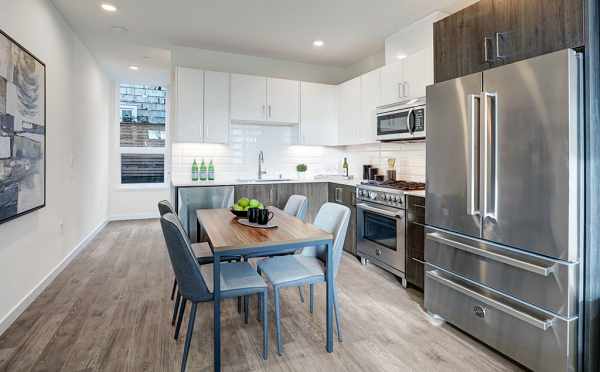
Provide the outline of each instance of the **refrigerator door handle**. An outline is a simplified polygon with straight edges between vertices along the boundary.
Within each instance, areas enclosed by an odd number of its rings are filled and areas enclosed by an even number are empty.
[[[484,221],[489,220],[497,221],[497,150],[498,101],[498,97],[496,93],[482,92],[481,97],[482,106],[481,113],[481,121],[483,129],[482,143],[484,148],[482,154],[483,183],[482,204]]]
[[[468,136],[469,136],[467,174],[467,215],[476,216],[480,215],[480,192],[479,188],[480,180],[480,171],[479,167],[480,153],[479,149],[480,135],[480,106],[481,100],[479,95],[468,95],[469,111],[470,116],[469,121],[470,126]]]
[[[524,312],[493,298],[486,296],[458,283],[439,275],[437,271],[429,271],[425,274],[430,278],[465,295],[485,304],[495,309],[531,325],[541,330],[545,331],[551,328],[554,322],[554,319],[542,319]]]
[[[542,276],[546,277],[554,272],[554,265],[547,267],[533,263],[520,260],[480,248],[446,238],[436,232],[426,234],[426,239],[461,250],[462,251],[482,257],[498,262]]]

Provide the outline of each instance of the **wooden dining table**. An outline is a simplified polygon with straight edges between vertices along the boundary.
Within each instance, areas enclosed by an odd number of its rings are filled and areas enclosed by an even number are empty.
[[[333,235],[284,212],[276,207],[268,207],[273,213],[272,223],[278,227],[268,229],[248,227],[237,222],[235,217],[229,209],[200,209],[196,211],[198,222],[202,229],[204,235],[207,239],[214,254],[213,273],[214,321],[214,371],[221,371],[221,325],[220,264],[222,257],[236,255],[242,256],[251,255],[272,255],[309,246],[325,246],[327,253],[326,263],[327,267],[325,276],[326,286],[326,348],[327,352],[333,352],[333,271],[328,269],[329,263],[333,262]]]

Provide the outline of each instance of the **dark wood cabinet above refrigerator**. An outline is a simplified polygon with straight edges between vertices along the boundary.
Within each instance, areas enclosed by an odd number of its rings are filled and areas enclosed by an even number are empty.
[[[478,72],[501,65],[568,48],[576,48],[584,45],[583,0],[483,0],[439,21],[434,24],[434,66],[436,83]]]

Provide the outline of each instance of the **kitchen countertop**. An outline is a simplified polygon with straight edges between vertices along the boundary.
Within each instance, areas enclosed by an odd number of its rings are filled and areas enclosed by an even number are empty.
[[[175,179],[171,181],[172,186],[177,187],[197,187],[220,186],[228,186],[253,184],[257,185],[264,184],[284,184],[307,183],[335,183],[354,187],[360,184],[361,180],[355,178],[351,180],[332,177],[328,178],[313,178],[284,180],[272,180],[261,182],[247,180],[226,180],[204,181],[199,181],[195,182],[190,180]],[[425,190],[405,191],[405,195],[411,195],[421,197],[425,197]]]
[[[350,179],[350,180],[332,177],[333,178],[309,178],[303,179],[281,180],[271,180],[258,182],[250,180],[226,180],[204,181],[199,181],[195,182],[190,180],[174,179],[171,182],[172,186],[177,187],[195,187],[218,186],[246,185],[250,184],[254,184],[258,185],[263,184],[283,184],[306,183],[334,183],[352,186],[360,185],[360,180],[356,179]]]

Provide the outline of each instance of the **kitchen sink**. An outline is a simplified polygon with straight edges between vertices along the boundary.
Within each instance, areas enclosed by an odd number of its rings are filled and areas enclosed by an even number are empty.
[[[264,178],[260,179],[254,178],[245,179],[241,178],[237,180],[240,182],[251,182],[262,183],[275,182],[288,181],[292,181],[292,179],[288,178]]]

